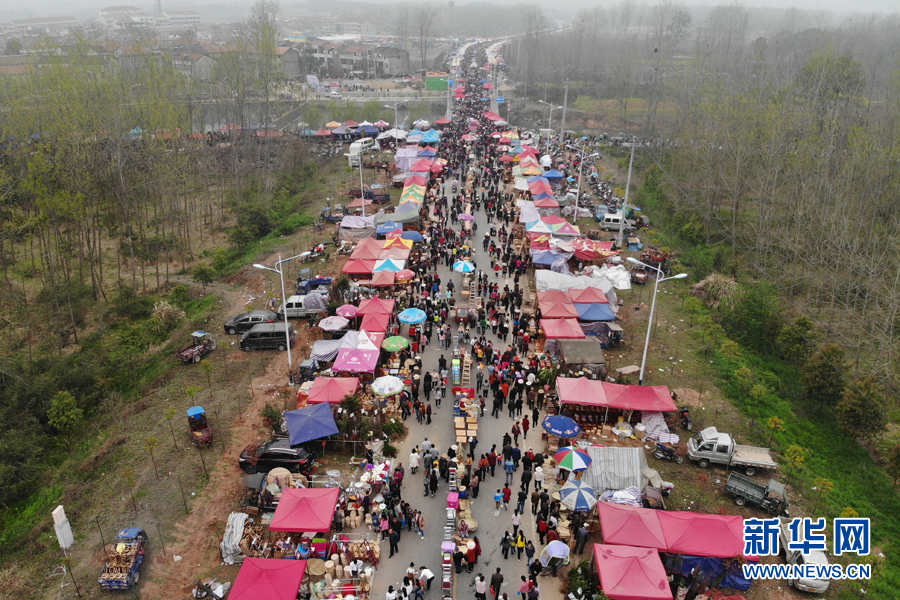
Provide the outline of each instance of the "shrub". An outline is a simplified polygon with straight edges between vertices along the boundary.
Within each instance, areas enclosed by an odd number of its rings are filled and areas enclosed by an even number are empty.
[[[172,331],[186,316],[185,312],[176,306],[165,300],[155,302],[151,321],[152,325],[158,333],[166,333]]]
[[[72,433],[80,427],[83,422],[83,412],[78,406],[77,401],[73,395],[66,391],[60,391],[54,396],[50,410],[48,412],[48,420],[50,424],[61,433],[66,434]]]

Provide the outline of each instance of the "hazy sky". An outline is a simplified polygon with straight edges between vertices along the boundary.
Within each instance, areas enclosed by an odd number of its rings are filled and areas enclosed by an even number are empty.
[[[124,4],[136,6],[150,13],[153,9],[153,0],[139,0],[132,2],[125,0],[111,0],[107,2],[97,2],[93,0],[40,0],[30,3],[19,0],[0,0],[0,23],[11,19],[71,15],[83,20],[96,19],[99,10],[107,6]],[[785,2],[774,0],[744,0],[743,4],[748,7],[761,7],[784,8],[795,6],[802,9],[827,10],[843,15],[850,12],[897,12],[900,7],[898,0],[856,0],[852,3],[845,0],[796,0]],[[163,7],[173,9],[196,9],[204,15],[217,13],[216,7],[223,7],[223,20],[230,20],[234,14],[246,14],[253,0],[223,0],[219,2],[204,0],[162,0]],[[572,0],[568,2],[554,3],[554,7],[571,7],[575,9],[585,6],[593,6],[597,4],[596,0]],[[521,0],[498,0],[494,2],[480,2],[508,6],[521,5]],[[730,0],[719,2],[684,2],[689,5],[704,5],[729,4]],[[284,8],[292,8],[304,3],[290,0],[281,0]],[[371,4],[395,3],[397,0],[368,0]],[[457,0],[457,7],[467,4],[466,0]],[[606,1],[601,4],[615,5],[615,0]],[[445,1],[441,0],[436,4],[445,5]],[[516,13],[512,12],[510,17],[515,18]]]

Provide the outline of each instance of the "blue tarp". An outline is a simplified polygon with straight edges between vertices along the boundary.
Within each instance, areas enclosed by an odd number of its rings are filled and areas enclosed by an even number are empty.
[[[640,251],[643,247],[642,243],[638,242],[636,243],[630,243],[629,242],[628,247],[630,251]]]
[[[710,583],[718,577],[726,568],[726,559],[711,557],[703,557],[687,555],[683,555],[680,569],[675,570],[686,577],[694,570],[703,574],[703,581]],[[749,590],[752,581],[744,578],[741,567],[735,563],[728,571],[719,586],[743,591]]]
[[[298,445],[308,441],[322,438],[339,432],[338,428],[335,423],[330,403],[322,403],[284,413],[288,428],[291,446]]]
[[[574,305],[579,315],[579,320],[586,321],[614,321],[617,319],[608,304],[593,303],[591,304],[576,304]]]
[[[438,131],[431,129],[422,136],[422,142],[427,143],[434,143],[440,141],[440,134]]]
[[[402,229],[402,226],[390,220],[376,227],[376,234],[386,234],[394,231],[398,229]]]
[[[533,264],[541,266],[551,267],[557,260],[562,259],[567,260],[572,255],[558,254],[548,250],[544,250],[534,254],[533,257]]]
[[[549,179],[560,179],[564,177],[562,173],[554,169],[550,169],[543,174],[543,177]]]

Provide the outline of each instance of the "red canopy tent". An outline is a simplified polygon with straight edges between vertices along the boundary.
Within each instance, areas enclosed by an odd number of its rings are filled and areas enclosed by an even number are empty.
[[[574,289],[570,289],[569,293],[574,303],[579,304],[608,303],[608,299],[604,293],[597,288],[590,287],[588,288],[578,290]]]
[[[655,549],[661,551],[665,551],[666,547],[665,537],[656,510],[603,502],[597,504],[604,542],[608,544],[632,546]]]
[[[568,222],[564,218],[557,216],[546,216],[542,218],[543,222],[548,225],[556,225],[565,224]]]
[[[560,302],[552,302],[540,301],[539,306],[541,313],[542,319],[565,319],[567,318],[578,319],[578,313],[571,302],[566,303]]]
[[[322,130],[318,130],[315,134],[316,137],[322,137],[331,136],[332,134],[331,130],[325,129],[320,129]]]
[[[434,121],[435,126],[436,125],[443,125],[451,123],[451,120],[443,117]]]
[[[391,271],[380,271],[373,273],[370,285],[374,287],[387,287],[395,284],[395,272]],[[363,323],[365,323],[364,319]]]
[[[372,237],[369,237],[357,243],[356,250],[360,250],[362,248],[369,248],[374,249],[379,251],[384,248],[384,240],[378,240]]]
[[[410,173],[405,180],[405,185],[408,186],[413,185],[426,186],[428,182],[428,179],[426,175],[419,173]]]
[[[743,518],[739,516],[700,514],[702,513],[659,511],[658,517],[666,542],[666,552],[670,553],[727,558],[742,556],[744,551],[743,532]]]
[[[514,162],[515,158],[513,156],[509,155],[504,155],[499,158],[500,162],[504,162],[505,163],[510,162]]]
[[[311,488],[301,489],[285,488],[273,516],[270,526],[270,531],[305,532],[327,532],[331,529],[334,512],[339,499],[340,489],[336,488]]]
[[[346,127],[358,127],[359,125],[358,123],[352,120],[347,120],[343,125]]]
[[[411,172],[430,172],[431,168],[434,163],[432,160],[422,158],[414,164],[411,168]]]
[[[383,248],[377,248],[370,245],[366,247],[360,244],[353,250],[349,260],[376,260],[380,258],[380,254],[383,250]]]
[[[622,546],[612,546],[604,544],[594,544],[594,559],[603,592],[612,600],[673,600],[666,573],[658,553],[651,549]]]
[[[262,598],[269,600],[294,600],[297,596],[305,573],[307,562],[303,560],[291,560],[246,558],[242,563],[239,573],[228,596],[229,600],[258,600]]]
[[[559,203],[555,199],[549,198],[543,198],[534,200],[534,204],[536,208],[559,209]]]
[[[540,324],[548,340],[549,339],[583,339],[586,337],[577,320],[572,318],[562,318],[560,319],[541,319]]]
[[[487,120],[494,121],[499,121],[503,120],[501,116],[495,113],[491,112],[487,112],[483,113],[483,115]]]
[[[351,377],[342,378],[324,377],[317,377],[308,391],[308,395],[307,404],[313,404],[326,403],[333,404],[339,404],[345,396],[353,394],[357,391],[359,384],[359,378]]]
[[[381,313],[366,314],[360,323],[360,328],[368,332],[386,332],[390,319],[390,315]]]
[[[349,259],[345,264],[342,270],[343,273],[354,275],[366,275],[372,273],[376,262],[375,260],[353,259]]]
[[[382,250],[378,257],[381,260],[387,259],[402,260],[408,260],[412,250],[408,248],[402,248],[392,247]]]
[[[662,412],[675,411],[676,407],[669,390],[668,386],[655,386],[623,385],[603,382],[602,384],[608,404],[612,408]]]
[[[373,299],[362,300],[359,305],[357,316],[364,316],[370,314],[389,314],[393,311],[396,300],[391,299],[371,298]]]
[[[364,198],[356,198],[347,206],[350,208],[360,208],[364,206],[367,207],[373,204],[373,200]]]
[[[537,156],[539,153],[539,149],[526,145],[521,145],[522,151],[518,156]]]
[[[572,304],[572,299],[568,292],[560,290],[549,290],[545,291],[541,291],[537,292],[537,298],[538,302],[558,302]]]

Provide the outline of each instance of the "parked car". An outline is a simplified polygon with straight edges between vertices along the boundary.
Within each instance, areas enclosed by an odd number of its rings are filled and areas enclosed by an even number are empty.
[[[303,473],[307,474],[311,471],[314,457],[303,448],[292,448],[287,438],[275,438],[267,442],[251,444],[242,451],[239,458],[239,466],[248,474],[254,474],[258,472],[266,472],[278,467],[283,467],[294,473]]]
[[[818,565],[822,568],[827,568],[829,562],[826,552],[821,550],[811,550],[806,554],[798,550],[789,550],[788,545],[791,540],[790,527],[791,519],[782,517],[780,519],[781,524],[779,533],[780,549],[784,556],[786,563],[792,565]],[[803,591],[813,593],[824,593],[829,587],[829,579],[803,578],[789,579],[791,586]],[[796,541],[800,542],[804,540],[802,527],[799,527]]]
[[[240,349],[246,352],[258,350],[272,350],[285,351],[288,347],[288,339],[291,347],[294,345],[296,338],[296,332],[292,324],[287,325],[287,334],[283,323],[262,323],[255,326],[251,329],[243,334],[240,341]]]
[[[272,323],[280,321],[279,315],[273,311],[256,309],[243,313],[227,319],[223,327],[228,335],[234,335],[248,331],[256,325],[264,323]]]
[[[329,98],[334,99],[341,99],[343,98],[342,94],[336,91],[331,91],[329,94]]]

